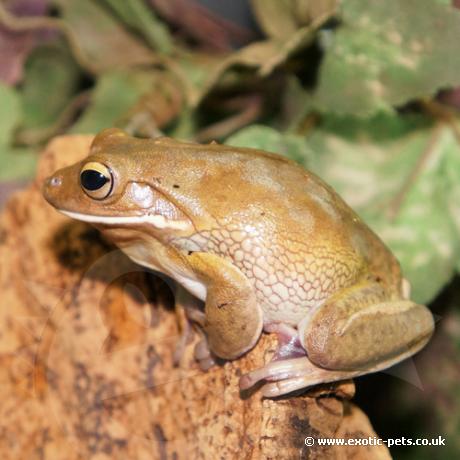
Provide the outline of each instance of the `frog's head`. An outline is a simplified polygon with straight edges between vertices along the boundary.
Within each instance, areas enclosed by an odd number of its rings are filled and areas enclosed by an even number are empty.
[[[155,141],[132,138],[119,129],[106,129],[96,136],[91,146],[89,154],[84,160],[73,165],[59,170],[46,180],[42,190],[46,200],[60,212],[75,219],[91,223],[102,230],[135,228],[148,231],[189,233],[194,229],[190,219],[178,204],[173,192],[178,184],[171,184],[163,178],[158,166],[162,164],[162,159],[157,157],[162,149],[152,151],[152,145],[160,145],[167,140],[160,138]]]
[[[307,172],[284,157],[252,149],[243,149],[216,144],[205,145],[182,142],[167,138],[147,139],[134,138],[117,129],[108,129],[96,136],[91,146],[88,157],[75,165],[60,170],[45,181],[44,194],[49,203],[63,213],[73,218],[91,223],[105,232],[115,229],[134,229],[156,236],[186,236],[202,230],[241,223],[255,222],[259,225],[269,224],[270,219],[289,222],[286,213],[302,202],[304,190],[296,190]]]

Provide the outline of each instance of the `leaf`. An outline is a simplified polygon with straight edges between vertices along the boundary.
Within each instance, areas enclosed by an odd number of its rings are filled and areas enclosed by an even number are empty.
[[[393,106],[399,106],[411,100],[433,95],[438,89],[460,84],[460,61],[457,57],[460,38],[460,11],[429,0],[390,0],[383,2],[379,0],[348,0],[341,4],[341,24],[335,33],[323,32],[323,43],[326,53],[319,72],[319,81],[315,94],[315,104],[318,109],[341,114],[355,114],[361,116],[370,116],[380,111],[391,111]]]
[[[299,25],[296,18],[293,13],[294,13],[297,0],[252,0],[251,2],[254,13],[258,23],[266,34],[271,37],[279,39],[283,39],[288,37],[291,35],[298,29]]]
[[[172,38],[169,33],[168,29],[165,24],[158,19],[151,8],[147,7],[146,3],[142,0],[104,0],[117,14],[125,23],[135,30],[141,33],[148,43],[156,50],[162,53],[169,54],[172,50],[173,45]]]
[[[210,89],[213,83],[213,77],[211,77],[219,66],[222,59],[219,55],[214,55],[196,52],[192,53],[182,50],[177,54],[173,69],[172,69],[181,82],[181,90],[183,91],[190,106],[197,106],[203,97]]]
[[[281,40],[289,39],[298,29],[308,25],[316,19],[322,16],[332,16],[335,12],[339,0],[323,0],[319,2],[312,0],[252,0],[251,2],[255,17],[263,30],[270,37]]]
[[[261,125],[253,125],[243,129],[227,138],[225,144],[240,147],[245,147],[271,151],[290,158],[302,164],[308,156],[309,152],[309,148],[302,137],[292,134],[283,134],[267,126]]]
[[[316,131],[308,141],[313,153],[312,169],[332,185],[382,238],[394,252],[402,264],[405,275],[412,283],[415,301],[429,302],[452,276],[456,261],[460,255],[459,233],[453,222],[459,217],[449,205],[453,191],[452,187],[445,183],[445,170],[452,167],[452,155],[460,156],[460,150],[451,129],[446,126],[424,126],[424,122],[417,123],[411,120],[397,124],[398,118],[376,119],[371,123],[348,122],[348,136],[344,130],[344,120],[340,121],[339,134],[334,132],[337,125],[334,120],[323,130]],[[374,133],[374,128],[379,123],[386,132]]]
[[[44,128],[52,124],[67,105],[78,88],[80,77],[79,68],[66,48],[58,44],[52,44],[35,49],[26,63],[24,80],[21,92],[23,115],[21,122],[21,129],[27,129],[40,127]]]
[[[252,43],[238,50],[216,64],[200,91],[192,101],[192,105],[198,105],[204,97],[218,85],[226,86],[225,78],[231,74],[231,83],[235,86],[241,86],[241,82],[246,74],[248,69],[254,72],[261,79],[268,77],[278,68],[286,63],[290,57],[311,45],[315,39],[317,31],[335,12],[335,1],[327,1],[324,5],[324,10],[320,8],[321,14],[311,17],[306,26],[301,25],[289,27],[289,33],[281,33],[271,39]],[[278,5],[274,0],[266,3],[253,2],[259,8],[277,11],[282,5],[295,4],[295,8],[301,8],[302,1],[280,1]],[[240,73],[240,78],[229,72],[233,70]],[[278,28],[283,29],[283,25]]]
[[[21,149],[14,149],[10,146],[14,130],[21,116],[21,110],[19,96],[15,90],[0,83],[0,180],[14,180],[32,177],[35,169],[36,156],[31,150]]]
[[[76,44],[80,52],[74,55],[80,64],[92,72],[99,74],[108,70],[151,64],[157,60],[151,50],[139,40],[128,32],[124,26],[110,15],[108,11],[102,7],[100,3],[93,0],[52,0],[59,8],[63,18],[75,37]]]
[[[23,148],[10,148],[3,144],[0,144],[0,181],[8,181],[31,178],[34,176],[38,157],[36,153],[33,149]]]
[[[268,127],[249,127],[229,138],[228,142],[233,144],[255,146],[287,155],[310,169],[335,188],[338,192],[388,244],[402,264],[404,274],[412,284],[414,300],[424,303],[430,301],[452,276],[460,258],[460,196],[459,192],[460,174],[460,148],[450,127],[446,125],[433,126],[422,118],[416,117],[405,118],[380,115],[367,121],[350,118],[328,117],[322,126],[309,137],[301,142],[297,138],[293,147],[289,142],[293,135],[284,135]]]
[[[252,25],[240,23],[250,21],[246,4],[241,4],[241,9],[235,8],[231,2],[222,2],[214,8],[209,4],[191,0],[148,0],[151,6],[163,20],[173,27],[182,40],[191,39],[195,48],[217,51],[230,51],[236,46],[246,44],[257,34],[246,26]]]
[[[229,70],[242,68],[253,69],[260,78],[268,77],[272,72],[286,61],[294,53],[309,46],[315,38],[316,28],[305,27],[298,30],[286,41],[270,40],[255,42],[233,53],[223,60],[219,61],[213,70],[199,93],[193,102],[196,106],[201,100],[205,96],[224,79]]]
[[[0,23],[0,80],[10,85],[14,85],[21,81],[24,61],[29,53],[35,46],[46,38],[46,34],[41,31],[31,30],[20,33],[10,30],[4,23],[6,22],[3,16],[11,14],[19,23],[22,21],[21,17],[26,16],[29,18],[35,16],[41,16],[46,12],[47,4],[47,0],[15,0],[17,1],[1,2],[0,9],[3,14]]]
[[[281,99],[281,104],[277,124],[280,129],[295,132],[303,132],[306,128],[306,126],[310,120],[312,121],[317,117],[311,110],[311,93],[304,88],[299,78],[294,75],[290,75],[286,77],[283,93]]]
[[[77,133],[95,133],[102,129],[116,125],[118,121],[122,120],[137,102],[141,96],[149,91],[154,82],[155,74],[150,72],[136,71],[132,70],[130,71],[126,70],[107,73],[102,75],[98,80],[92,96],[92,101],[89,107],[82,116],[72,128],[70,132]]]
[[[20,118],[21,114],[19,97],[15,89],[8,87],[2,83],[0,83],[0,102],[1,100],[0,109],[0,146],[7,145],[10,143],[13,131]]]

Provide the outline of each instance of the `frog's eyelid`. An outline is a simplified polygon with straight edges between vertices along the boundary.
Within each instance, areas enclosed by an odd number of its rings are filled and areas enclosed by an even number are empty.
[[[85,193],[91,198],[98,201],[104,200],[109,197],[112,193],[114,189],[115,181],[115,177],[113,173],[111,168],[104,163],[96,161],[89,161],[84,164],[80,170],[80,184]],[[103,191],[102,188],[103,187],[92,189],[85,186],[82,180],[84,174],[89,171],[94,171],[100,174],[108,180],[103,186],[105,186],[108,182],[109,186],[108,189],[103,193],[105,194],[99,196],[99,193]]]
[[[186,221],[169,221],[161,215],[153,214],[147,214],[140,216],[103,216],[83,214],[64,210],[60,210],[60,212],[70,217],[84,222],[105,224],[109,225],[136,224],[148,224],[157,228],[168,229],[186,230],[190,227],[190,223]]]

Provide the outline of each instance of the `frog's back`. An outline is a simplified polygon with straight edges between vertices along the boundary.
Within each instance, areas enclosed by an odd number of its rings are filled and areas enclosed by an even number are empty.
[[[399,276],[399,267],[395,259],[379,239],[338,195],[335,191],[315,175],[293,162],[277,155],[250,149],[232,149],[228,151],[220,150],[214,158],[215,163],[225,164],[227,168],[213,168],[207,163],[208,174],[203,176],[204,186],[199,190],[212,190],[212,200],[208,200],[208,212],[216,218],[213,227],[197,226],[202,229],[191,238],[196,248],[204,249],[230,259],[252,280],[268,321],[285,320],[294,324],[305,315],[305,310],[316,307],[337,290],[355,284],[360,277],[373,276],[391,286]],[[228,155],[233,155],[232,161],[228,162]]]

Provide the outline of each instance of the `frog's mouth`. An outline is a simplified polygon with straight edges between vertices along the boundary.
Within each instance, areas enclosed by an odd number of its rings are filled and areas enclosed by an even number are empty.
[[[80,221],[96,224],[111,226],[137,225],[142,224],[150,225],[158,229],[179,230],[187,230],[191,226],[190,222],[182,220],[168,220],[163,215],[155,214],[147,214],[136,216],[110,216],[92,215],[63,210],[58,211],[67,216]]]

